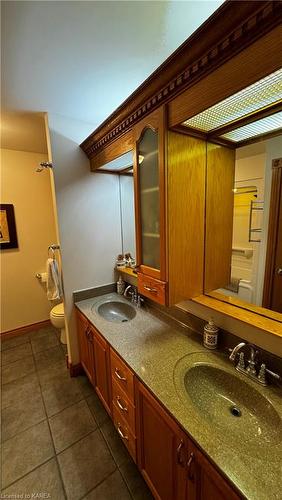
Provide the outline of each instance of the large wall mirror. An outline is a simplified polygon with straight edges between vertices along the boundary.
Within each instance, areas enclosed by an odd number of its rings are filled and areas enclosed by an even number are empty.
[[[207,213],[206,240],[207,246],[205,268],[205,293],[223,301],[252,310],[282,322],[282,192],[275,194],[274,184],[276,183],[275,172],[282,157],[282,135],[280,135],[231,150],[223,146],[208,143],[207,154]],[[273,235],[270,238],[271,226],[275,224]],[[214,231],[221,231],[221,237],[217,238]],[[273,217],[276,212],[281,217],[274,221]],[[270,273],[267,267],[272,266]],[[218,183],[218,190],[214,187]]]
[[[136,258],[135,241],[135,223],[134,200],[133,160],[133,152],[129,151],[99,168],[99,171],[110,174],[118,175],[120,207],[121,229],[122,251],[123,254],[130,253],[133,258]]]
[[[182,126],[206,139],[207,145],[206,220],[205,243],[205,270],[204,293],[224,302],[256,312],[262,315],[282,322],[282,106],[281,102],[282,82],[282,70],[280,69],[192,117],[186,120]]]

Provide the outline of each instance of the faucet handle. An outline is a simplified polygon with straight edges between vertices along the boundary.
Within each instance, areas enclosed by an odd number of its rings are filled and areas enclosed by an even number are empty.
[[[239,360],[237,366],[237,368],[245,369],[244,353],[242,352],[240,352],[239,355]]]
[[[266,365],[263,363],[262,363],[259,371],[258,378],[258,379],[263,385],[267,385],[266,378]]]

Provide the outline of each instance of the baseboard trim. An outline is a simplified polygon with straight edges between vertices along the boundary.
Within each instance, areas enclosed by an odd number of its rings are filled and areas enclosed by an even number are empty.
[[[49,326],[51,325],[51,324],[50,320],[45,320],[39,322],[27,325],[11,330],[3,332],[0,332],[0,336],[2,340],[5,339],[16,336],[18,336],[25,333]]]
[[[83,374],[84,372],[83,368],[81,364],[82,363],[75,364],[74,366],[71,362],[70,364],[67,360],[68,369],[69,367],[70,376],[72,377],[76,377]]]

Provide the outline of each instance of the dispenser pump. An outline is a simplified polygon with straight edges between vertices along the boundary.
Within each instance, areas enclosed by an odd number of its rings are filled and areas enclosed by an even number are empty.
[[[209,349],[215,349],[217,348],[218,336],[219,329],[215,324],[212,318],[208,321],[204,327],[204,331],[203,342],[205,347]]]

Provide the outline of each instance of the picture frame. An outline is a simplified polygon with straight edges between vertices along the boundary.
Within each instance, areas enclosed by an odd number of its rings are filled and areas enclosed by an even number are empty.
[[[16,228],[14,208],[14,204],[0,204],[0,246],[1,250],[4,249],[9,249],[18,248],[18,242]]]

